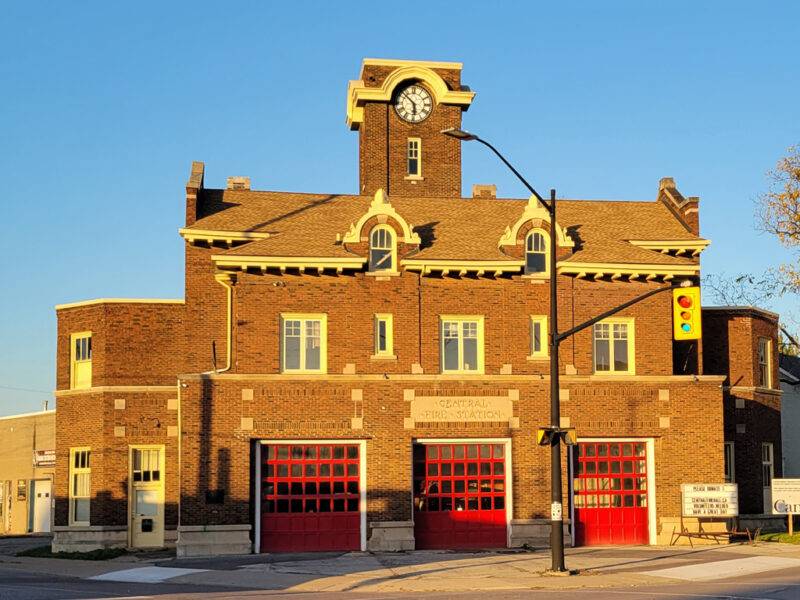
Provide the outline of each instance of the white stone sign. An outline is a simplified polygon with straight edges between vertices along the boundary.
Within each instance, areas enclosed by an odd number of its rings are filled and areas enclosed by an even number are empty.
[[[772,514],[800,514],[800,479],[790,479],[772,479]]]
[[[738,484],[681,484],[682,496],[682,513],[684,517],[711,517],[724,518],[738,516]]]
[[[508,397],[416,397],[411,403],[411,418],[417,422],[507,422],[513,415],[513,403]]]

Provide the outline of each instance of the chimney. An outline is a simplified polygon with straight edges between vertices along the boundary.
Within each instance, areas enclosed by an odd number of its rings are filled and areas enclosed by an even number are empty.
[[[242,176],[236,176],[232,177],[227,177],[227,190],[250,190],[250,177]]]
[[[657,200],[663,202],[686,227],[692,233],[699,236],[699,197],[691,197],[685,198],[678,190],[672,177],[664,177],[660,179]]]
[[[472,198],[496,198],[496,193],[497,189],[495,184],[474,184],[472,188]]]
[[[204,170],[204,163],[199,161],[193,161],[189,179],[186,185],[186,226],[194,224],[197,218],[198,198],[203,188]]]

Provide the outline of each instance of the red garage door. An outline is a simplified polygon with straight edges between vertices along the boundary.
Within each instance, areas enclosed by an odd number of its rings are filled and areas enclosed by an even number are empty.
[[[359,446],[354,444],[283,444],[262,446],[262,503],[260,548],[262,552],[360,550],[359,475]]]
[[[575,522],[575,539],[577,545],[602,545],[649,544],[647,496],[647,451],[645,442],[587,442],[578,444],[577,458],[574,464],[573,495]]]
[[[455,444],[414,445],[414,513],[416,549],[480,548],[507,547],[505,495],[506,486],[505,463],[505,446],[501,444]]]

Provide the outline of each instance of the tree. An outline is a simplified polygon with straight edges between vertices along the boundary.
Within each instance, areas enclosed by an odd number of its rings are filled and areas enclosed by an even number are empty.
[[[775,235],[783,246],[793,250],[797,253],[800,248],[800,146],[794,146],[788,149],[788,154],[778,162],[774,170],[767,173],[771,181],[769,190],[756,200],[757,229]],[[779,266],[775,272],[780,293],[800,291],[800,271],[795,260],[794,264],[784,264]]]
[[[766,174],[770,181],[769,190],[756,198],[756,228],[775,236],[783,246],[795,251],[795,256],[800,257],[800,146],[791,146],[787,152],[787,156],[779,160],[775,168]],[[800,293],[800,270],[796,261],[792,264],[782,264],[756,275],[743,273],[737,275],[711,274],[703,278],[704,291],[710,294],[714,302],[730,306],[745,305],[769,307],[770,301],[787,293]],[[783,314],[779,343],[782,353],[798,354],[797,337],[788,333],[787,329],[797,331],[800,322],[793,314]]]

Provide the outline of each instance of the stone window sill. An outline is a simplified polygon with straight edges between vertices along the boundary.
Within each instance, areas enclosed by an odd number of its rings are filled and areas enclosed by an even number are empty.
[[[550,357],[547,355],[528,355],[526,358],[527,361],[541,361],[539,362],[549,361]]]
[[[398,360],[396,355],[381,354],[375,354],[370,357],[371,360],[383,360],[394,361]]]
[[[404,177],[405,180],[412,181],[423,181],[424,177],[420,175],[408,175]]]
[[[366,276],[370,277],[385,278],[401,276],[401,272],[397,271],[369,271],[365,273]]]

